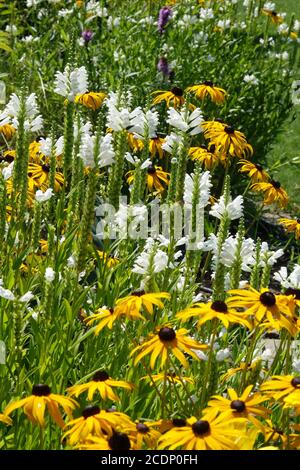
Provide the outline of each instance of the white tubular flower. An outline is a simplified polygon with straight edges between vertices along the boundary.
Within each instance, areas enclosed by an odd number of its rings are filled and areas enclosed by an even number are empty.
[[[200,175],[200,184],[199,182],[200,190],[200,195],[198,205],[199,208],[204,208],[208,203],[210,195],[210,189],[212,186],[211,179],[211,175],[209,171],[206,171]],[[185,180],[184,203],[188,205],[192,205],[192,199],[194,187],[194,175],[193,173],[190,175],[186,173]]]
[[[15,300],[15,297],[13,293],[8,289],[3,288],[0,284],[0,297],[1,297],[7,300]]]
[[[55,272],[51,267],[47,267],[45,271],[45,280],[50,283],[54,281],[55,277]]]
[[[261,258],[260,265],[261,267],[265,267],[266,265],[271,266],[273,266],[277,261],[284,253],[283,249],[280,249],[275,251],[269,250],[269,247],[267,242],[262,242],[261,247],[261,252],[260,256]]]
[[[51,157],[52,155],[52,142],[51,138],[47,137],[46,139],[42,138],[39,140],[40,148],[41,153],[47,157]],[[63,153],[64,143],[64,137],[62,136],[57,139],[57,140],[54,144],[54,152],[57,157]]]
[[[35,198],[37,202],[42,203],[48,201],[53,195],[53,190],[52,188],[48,188],[44,193],[42,190],[37,190],[35,194]]]
[[[88,75],[86,70],[84,66],[71,70],[69,66],[67,66],[62,74],[59,70],[55,75],[55,87],[54,91],[58,94],[68,99],[68,101],[73,102],[76,96],[77,95],[86,93],[88,90]]]
[[[198,134],[202,132],[201,124],[203,121],[203,116],[201,111],[198,107],[191,113],[186,111],[182,111],[178,112],[173,108],[168,108],[168,117],[167,122],[172,126],[184,132],[188,132],[190,135],[194,135]]]
[[[133,155],[128,152],[126,152],[124,156],[126,160],[136,166],[140,163],[140,159],[136,156]],[[150,158],[148,158],[141,164],[140,168],[143,169],[150,168],[148,167],[152,166],[152,162]]]
[[[113,138],[112,134],[107,134],[103,137],[100,137],[98,153],[96,156],[96,160],[97,164],[100,168],[111,165],[113,163],[115,156],[113,145]],[[96,141],[97,137],[95,135],[91,136],[89,134],[85,134],[82,138],[80,149],[80,156],[84,162],[84,166],[94,168],[95,166],[95,149]]]
[[[131,124],[130,132],[134,133],[136,138],[140,139],[144,139],[147,134],[150,139],[156,137],[156,132],[159,120],[158,112],[149,110],[145,112],[138,106],[131,114]]]
[[[13,173],[14,161],[13,161],[6,167],[2,169],[2,174],[5,181],[6,181],[11,177]]]
[[[107,100],[106,103],[108,106],[107,122],[107,126],[117,132],[118,131],[126,130],[130,128],[131,124],[131,112],[126,108],[117,109],[117,108],[113,103],[109,103],[109,100]]]
[[[280,283],[282,287],[286,288],[299,289],[300,289],[300,265],[298,264],[296,265],[295,265],[293,270],[288,276],[288,272],[286,267],[281,267],[279,271],[274,274],[274,279]]]
[[[166,136],[165,141],[162,145],[162,149],[171,154],[171,155],[175,152],[178,147],[182,142],[183,141],[182,137],[174,133],[170,133],[172,134]]]
[[[226,349],[220,349],[216,354],[216,361],[219,362],[223,361],[227,359],[231,356],[231,353],[229,348],[224,348]]]
[[[258,85],[259,81],[258,80],[255,76],[256,75],[250,74],[252,75],[246,74],[243,79],[244,82],[247,83],[254,85]]]
[[[20,302],[25,303],[29,302],[34,296],[35,295],[31,292],[33,291],[29,291],[23,295],[19,300]]]
[[[221,196],[218,202],[214,204],[210,212],[211,215],[219,219],[221,219],[225,214],[230,220],[234,220],[240,218],[243,214],[243,198],[240,194],[233,201],[231,200],[226,206],[224,196]]]
[[[25,118],[24,127],[26,131],[36,132],[42,129],[43,125],[43,120],[39,112],[37,104],[36,97],[35,93],[33,93],[27,97],[25,101]],[[19,98],[16,94],[12,94],[8,103],[5,108],[0,115],[0,126],[7,124],[11,124],[14,128],[18,129],[19,124],[18,119],[21,104]]]
[[[242,245],[240,256],[242,257],[242,270],[250,273],[251,269],[250,266],[253,266],[255,263],[255,248],[254,241],[251,238],[243,240]],[[230,268],[234,263],[236,258],[236,254],[238,241],[237,237],[229,236],[226,240],[222,248],[221,256],[221,260],[224,265]]]

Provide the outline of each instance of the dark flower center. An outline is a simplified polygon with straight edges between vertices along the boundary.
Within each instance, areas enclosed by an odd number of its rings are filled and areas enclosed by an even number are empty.
[[[276,303],[276,299],[275,295],[271,292],[269,291],[267,291],[262,294],[261,294],[259,299],[262,304],[267,307],[271,307],[275,305]]]
[[[173,419],[172,420],[172,424],[176,427],[185,427],[186,425],[187,424],[185,419],[181,418],[175,418]]]
[[[203,85],[211,87],[214,87],[214,83],[211,81],[205,81],[204,80]]]
[[[261,172],[262,170],[263,172],[263,169],[261,165],[259,164],[255,164],[256,169]]]
[[[224,121],[222,119],[218,118],[216,118],[215,121],[220,123],[224,123]]]
[[[156,171],[155,167],[151,166],[147,169],[148,174],[155,174],[156,172]]]
[[[96,382],[100,382],[105,381],[110,378],[106,371],[99,371],[95,373],[92,380]]]
[[[48,385],[44,384],[36,384],[38,385],[34,385],[32,389],[32,395],[37,396],[46,396],[50,395],[51,391],[50,387]]]
[[[271,12],[272,16],[276,17],[277,16],[277,12],[275,11],[273,11]]]
[[[172,341],[176,338],[176,334],[174,330],[174,329],[168,327],[165,327],[161,328],[158,334],[160,340],[168,342],[168,341]]]
[[[296,300],[300,300],[300,289],[298,289],[288,288],[287,290],[286,288],[285,295],[289,296],[287,295],[294,295],[296,299]]]
[[[200,149],[201,148],[205,150],[207,150],[207,147],[204,145],[200,145]]]
[[[14,157],[13,156],[8,154],[8,155],[5,156],[0,159],[2,159],[8,163],[12,163],[14,161]]]
[[[50,166],[47,164],[43,164],[42,166],[42,170],[48,173],[50,170]]]
[[[240,413],[244,411],[245,411],[246,407],[244,402],[240,400],[233,400],[231,403],[230,407],[234,410]]]
[[[201,436],[208,433],[210,430],[210,426],[208,421],[204,420],[198,420],[200,421],[196,421],[192,426],[192,429],[195,435],[197,436]]]
[[[111,450],[120,451],[125,451],[130,450],[130,441],[127,435],[127,434],[119,432],[114,432],[113,434],[108,441]]]
[[[139,290],[141,291],[136,291],[132,292],[132,294],[130,295],[134,296],[141,297],[139,296],[145,295],[145,291],[143,290]]]
[[[291,382],[292,386],[296,388],[299,388],[300,386],[300,376],[293,378]]]
[[[233,126],[226,126],[224,130],[227,134],[234,134],[235,130]]]
[[[100,408],[97,406],[89,405],[82,411],[82,415],[86,420],[89,417],[93,416],[99,413],[100,413]]]
[[[300,224],[300,218],[296,220],[298,225],[299,224]]]
[[[175,87],[172,88],[171,91],[174,95],[179,97],[183,96],[183,90],[180,88],[175,86]]]
[[[145,434],[149,432],[149,427],[146,425],[142,423],[138,423],[136,426],[137,431],[143,434]]]
[[[214,153],[216,148],[215,144],[211,144],[209,148],[209,151],[212,153]]]
[[[228,308],[225,302],[223,301],[214,301],[211,306],[211,308],[215,311],[222,313],[226,313],[228,310]]]
[[[271,182],[272,186],[276,189],[280,189],[281,185],[280,182],[272,180]]]

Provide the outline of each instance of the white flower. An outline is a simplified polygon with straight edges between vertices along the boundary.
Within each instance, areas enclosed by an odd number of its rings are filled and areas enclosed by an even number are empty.
[[[263,7],[264,9],[272,11],[275,11],[276,7],[276,4],[273,2],[266,2]]]
[[[54,281],[55,277],[55,272],[51,267],[47,267],[45,271],[45,280],[50,283]]]
[[[284,253],[283,249],[280,249],[275,251],[269,250],[269,247],[267,242],[262,242],[261,246],[261,250],[260,257],[261,257],[260,266],[264,267],[264,266],[268,265],[269,266],[273,266],[277,261]]]
[[[48,201],[53,195],[53,190],[52,188],[48,188],[44,193],[42,190],[37,190],[35,194],[35,197],[36,201],[40,203]]]
[[[229,348],[224,348],[226,349],[220,349],[216,354],[216,360],[219,362],[223,361],[230,357],[231,353]]]
[[[295,373],[299,374],[300,372],[300,359],[296,358],[298,359],[294,359],[292,362],[292,365],[293,369],[295,372]]]
[[[105,137],[100,137],[97,150],[97,154],[95,155],[97,139],[97,135],[90,136],[89,134],[85,134],[82,138],[80,149],[80,155],[86,167],[95,167],[95,157],[96,159],[97,165],[101,168],[112,164],[114,160],[115,156],[113,145],[113,137],[110,133],[103,136]]]
[[[203,115],[200,109],[196,108],[191,114],[187,111],[182,111],[178,112],[173,108],[168,108],[168,115],[167,122],[172,126],[184,132],[189,132],[190,135],[195,135],[200,133],[203,131],[201,127],[203,120]]]
[[[21,302],[26,303],[30,301],[34,296],[34,294],[30,291],[29,291],[23,295],[19,300]]]
[[[214,18],[214,13],[212,8],[206,8],[208,9],[202,8],[200,9],[200,13],[199,17],[201,21]]]
[[[225,206],[225,199],[223,195],[222,195],[217,203],[215,203],[210,211],[211,215],[219,219],[226,215],[230,220],[234,220],[240,218],[243,214],[243,198],[240,194],[232,201],[230,197],[230,202]]]
[[[108,107],[107,122],[107,127],[112,128],[115,132],[125,130],[130,128],[131,124],[131,113],[129,109],[125,108],[118,109],[113,103],[106,99],[106,103]]]
[[[126,152],[124,156],[126,160],[136,166],[140,163],[140,159],[136,156],[132,155],[128,152]],[[140,168],[143,169],[145,169],[151,166],[152,166],[152,162],[150,158],[148,158],[142,163]]]
[[[236,259],[237,253],[237,247],[238,241],[237,237],[229,236],[223,245],[221,255],[221,260],[223,264],[227,267],[232,267]],[[252,271],[251,270],[250,266],[253,266],[255,263],[255,250],[254,241],[251,238],[247,239],[243,239],[242,246],[240,255],[242,259],[242,270],[248,272]]]
[[[34,92],[26,98],[25,103],[25,117],[24,126],[25,130],[35,132],[40,130],[43,126],[43,122],[42,118],[38,113],[38,109],[37,105],[36,96]],[[5,108],[0,115],[0,126],[7,124],[12,124],[17,130],[19,125],[19,121],[18,121],[21,105],[19,97],[14,93],[11,96],[9,101]]]
[[[158,273],[165,269],[168,265],[169,260],[167,254],[163,251],[156,248],[154,239],[148,238],[146,242],[145,247],[143,251],[137,258],[131,271],[138,274],[147,274],[150,268],[151,259],[153,264],[152,268],[154,273]],[[155,250],[154,257],[153,256],[153,250]]]
[[[9,179],[12,176],[14,164],[14,161],[12,161],[9,165],[2,169],[2,174],[5,181]]]
[[[279,271],[274,274],[274,279],[280,283],[282,287],[287,288],[300,289],[300,265],[298,264],[296,265],[295,265],[292,272],[288,276],[288,272],[286,267],[281,267]]]
[[[59,70],[55,75],[55,87],[54,91],[58,94],[66,98],[70,101],[73,102],[76,96],[76,95],[86,93],[88,90],[88,75],[86,70],[84,66],[71,70],[69,66],[67,66],[62,74]]]
[[[74,257],[75,256],[70,256],[67,260],[67,266],[70,268],[72,268],[76,266],[76,261]]]
[[[149,110],[145,112],[138,106],[131,114],[131,124],[130,132],[134,133],[136,137],[140,139],[144,139],[146,135],[150,138],[156,137],[156,132],[159,120],[158,112]]]
[[[211,175],[209,171],[206,171],[200,175],[200,179],[199,186],[200,192],[198,204],[198,208],[204,208],[208,203],[210,195],[210,189],[212,186],[211,179]],[[185,180],[184,203],[190,205],[192,204],[192,198],[194,187],[194,175],[193,173],[190,175],[186,173]]]
[[[256,75],[250,74],[252,75],[246,74],[243,79],[243,80],[245,83],[249,83],[253,85],[258,85],[259,81],[258,80],[255,76]]]
[[[217,27],[221,29],[226,29],[230,28],[231,23],[229,18],[225,20],[219,20],[217,23]]]
[[[2,288],[4,287],[0,286],[0,297],[1,297],[7,300],[15,300],[15,297],[13,293],[8,289]]]
[[[172,132],[171,134],[166,136],[165,141],[162,145],[162,149],[171,154],[175,153],[178,148],[178,146],[182,143],[183,139],[182,137]]]

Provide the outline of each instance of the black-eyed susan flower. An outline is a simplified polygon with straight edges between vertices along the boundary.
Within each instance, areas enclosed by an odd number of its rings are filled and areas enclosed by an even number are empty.
[[[209,127],[207,123],[201,126],[205,129],[204,132],[204,137],[210,140],[210,143],[215,145],[217,152],[224,153],[228,153],[232,156],[236,156],[239,158],[244,158],[248,156],[253,154],[253,149],[251,145],[247,142],[245,135],[241,132],[237,130],[232,126],[221,122],[216,121],[212,121]]]
[[[1,154],[0,158],[0,162],[5,162],[10,164],[11,163],[14,161],[16,153],[14,150],[7,150],[2,153]]]
[[[250,421],[254,426],[263,431],[263,425],[256,417],[258,416],[264,418],[272,412],[259,404],[266,401],[266,397],[259,393],[250,394],[253,388],[253,385],[248,385],[240,397],[233,388],[228,388],[227,392],[229,396],[229,399],[219,395],[213,396],[211,400],[208,402],[208,406],[218,410],[221,412],[230,411],[230,418],[243,417]]]
[[[260,164],[253,163],[247,160],[241,160],[238,162],[241,166],[239,170],[239,171],[248,175],[251,180],[252,183],[261,182],[267,182],[270,178],[270,177]]]
[[[288,202],[288,197],[287,192],[283,189],[278,181],[271,180],[270,182],[266,182],[254,183],[250,188],[251,190],[259,192],[263,192],[264,196],[264,201],[263,201],[265,205],[269,205],[277,201],[281,208],[286,206]]]
[[[300,376],[284,375],[285,376],[275,375],[269,380],[261,384],[260,389],[266,396],[273,399],[273,400],[280,401],[287,399],[288,397],[291,398],[291,404],[293,400],[293,396],[297,396],[300,397]]]
[[[41,163],[42,164],[34,163],[29,163],[28,168],[28,174],[33,182],[36,188],[44,190],[48,188],[49,184],[49,179],[50,165]],[[64,185],[64,177],[62,173],[57,171],[55,174],[54,185],[54,190],[57,192],[61,190]]]
[[[260,323],[265,319],[272,323],[275,320],[285,320],[284,314],[288,317],[292,317],[294,313],[294,307],[284,299],[284,296],[276,295],[266,288],[262,288],[259,292],[252,287],[248,289],[238,289],[229,291],[230,296],[227,300],[228,306],[235,308],[245,308],[248,315],[254,317],[256,323]]]
[[[287,444],[288,440],[288,436],[278,427],[273,425],[272,421],[268,418],[265,422],[264,427],[264,434],[265,444],[270,442],[270,441],[274,442],[278,442],[278,441],[285,446]]]
[[[154,98],[153,102],[153,106],[162,102],[166,102],[167,107],[174,106],[172,107],[177,108],[183,105],[185,101],[183,94],[184,93],[182,89],[178,87],[173,87],[170,91],[160,90],[156,91],[152,93],[158,95]]]
[[[103,262],[103,264],[109,268],[113,267],[119,264],[119,259],[111,254],[108,254],[102,251],[98,250],[97,249],[97,254],[102,262]]]
[[[134,134],[130,132],[127,132],[127,137],[128,143],[132,151],[133,150],[135,152],[142,151],[144,147],[144,141],[134,136]]]
[[[280,24],[284,22],[283,17],[278,14],[275,10],[272,10],[265,8],[262,9],[263,14],[267,16],[271,19],[274,24]]]
[[[126,433],[113,430],[112,435],[105,437],[101,437],[90,435],[87,438],[83,443],[76,446],[76,448],[83,450],[99,450],[122,451],[127,451],[132,449],[130,439]]]
[[[279,221],[279,223],[283,225],[286,231],[290,233],[295,233],[295,236],[296,240],[300,239],[300,218],[298,219],[292,219],[284,218],[280,218]]]
[[[26,398],[13,402],[7,406],[4,412],[5,415],[9,415],[15,410],[19,408],[23,408],[24,412],[30,421],[43,427],[45,426],[45,414],[46,406],[49,413],[58,426],[63,427],[65,426],[59,407],[60,406],[69,417],[72,417],[72,412],[78,405],[75,400],[61,395],[51,393],[51,390],[49,386],[44,384],[33,385],[32,395]]]
[[[117,313],[112,309],[106,308],[107,307],[103,307],[98,309],[95,313],[85,318],[84,321],[88,326],[92,326],[95,322],[96,323],[95,334],[97,337],[102,330],[106,326],[110,329],[112,329],[114,322],[119,318],[119,314]]]
[[[167,373],[161,373],[153,375],[151,375],[151,380],[149,376],[146,376],[141,379],[147,380],[150,380],[156,382],[164,382],[165,380],[171,384],[178,384],[182,385],[186,383],[194,384],[194,380],[190,377],[184,376],[186,375],[179,376],[174,373],[169,372]]]
[[[64,438],[68,438],[70,445],[74,445],[86,440],[89,435],[108,438],[112,436],[114,429],[131,426],[132,424],[129,417],[123,413],[100,410],[100,407],[92,405],[85,408],[82,412],[82,416],[76,419],[70,421],[66,424],[66,428],[70,428],[64,433]]]
[[[187,419],[178,417],[174,417],[176,418],[168,419],[162,419],[157,421],[153,423],[158,429],[161,434],[165,433],[171,429],[179,427],[184,427],[188,426],[188,424]]]
[[[77,397],[83,393],[88,391],[88,395],[87,397],[89,401],[92,401],[95,393],[98,392],[103,400],[109,399],[113,401],[118,401],[120,400],[117,394],[113,390],[113,388],[123,388],[131,391],[134,387],[133,385],[125,381],[118,380],[114,380],[110,378],[106,371],[101,370],[95,373],[91,381],[87,382],[87,383],[75,385],[67,389],[69,395]]]
[[[199,319],[197,324],[199,327],[206,322],[216,318],[221,321],[226,328],[228,328],[230,324],[239,324],[245,326],[251,330],[252,326],[250,322],[247,318],[248,314],[244,312],[240,312],[228,306],[226,302],[217,300],[217,301],[205,303],[196,303],[191,307],[184,310],[176,314],[176,318],[185,321],[193,317]]]
[[[5,424],[8,425],[12,425],[12,421],[10,417],[4,414],[1,414],[0,412],[0,422]]]
[[[219,162],[219,158],[218,154],[215,153],[215,145],[211,145],[208,147],[204,146],[206,145],[202,145],[198,147],[191,147],[189,150],[189,156],[190,156],[192,160],[201,162],[204,166],[206,169],[210,170]]]
[[[83,105],[87,108],[91,109],[94,111],[100,108],[103,103],[104,99],[106,98],[106,94],[101,92],[86,92],[75,97],[75,103],[78,103]]]
[[[155,190],[159,193],[161,193],[165,190],[165,186],[161,183],[163,183],[168,186],[169,182],[169,173],[162,170],[162,167],[158,166],[152,166],[152,165],[147,168],[147,187],[150,193]],[[135,176],[135,170],[127,172],[127,180],[128,184],[132,184],[134,180]]]
[[[15,134],[16,133],[16,129],[10,124],[5,124],[1,126],[0,127],[0,134],[2,134],[7,141],[11,140]]]
[[[154,158],[157,154],[159,158],[163,158],[165,152],[162,146],[165,142],[165,139],[157,136],[158,137],[151,138],[149,141],[149,150],[151,157],[152,158]]]
[[[136,450],[140,450],[144,448],[151,449],[155,449],[159,438],[162,434],[160,432],[153,428],[154,424],[149,422],[144,422],[142,423],[140,422],[135,424],[134,428],[124,429],[125,433],[127,434],[129,438],[132,443],[132,449]]]
[[[194,350],[206,350],[208,346],[199,343],[187,336],[188,331],[182,328],[176,331],[169,326],[163,326],[154,334],[150,335],[150,337],[147,341],[133,349],[130,355],[132,356],[137,354],[133,364],[135,365],[146,356],[150,354],[150,366],[152,370],[155,366],[157,359],[159,359],[161,368],[164,367],[168,357],[168,354],[173,353],[174,355],[184,367],[188,367],[188,363],[183,353],[184,352],[191,356],[193,359],[200,360]]]
[[[234,443],[243,433],[241,429],[234,429],[233,422],[247,423],[246,419],[242,418],[230,418],[227,412],[219,414],[219,411],[215,409],[207,409],[201,418],[192,417],[187,420],[187,426],[181,427],[175,427],[160,437],[158,444],[158,450],[167,449],[172,450],[176,449],[191,450],[238,450],[238,446]]]
[[[247,372],[253,372],[259,369],[261,369],[261,361],[262,360],[259,359],[255,360],[251,363],[241,362],[238,367],[230,368],[226,373],[222,375],[220,379],[222,383],[227,381],[232,377],[236,375],[237,373],[246,371]]]
[[[189,87],[185,90],[188,92],[194,93],[197,98],[203,101],[208,97],[212,100],[211,101],[219,105],[224,103],[227,94],[225,90],[214,85],[215,84],[211,81],[204,81],[203,83]]]
[[[161,309],[163,309],[164,305],[161,299],[170,299],[170,294],[166,292],[154,293],[147,293],[143,291],[137,291],[125,297],[121,298],[116,301],[115,310],[116,315],[124,315],[128,318],[133,319],[139,318],[144,319],[144,318],[141,314],[141,310],[144,309],[148,314],[153,315],[153,307],[156,306]]]

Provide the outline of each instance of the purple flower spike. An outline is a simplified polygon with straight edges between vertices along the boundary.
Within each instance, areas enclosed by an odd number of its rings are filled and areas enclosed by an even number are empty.
[[[170,70],[168,62],[166,58],[165,57],[161,57],[158,62],[157,67],[158,71],[162,73],[164,75],[168,77],[170,73]]]
[[[82,33],[82,38],[84,39],[85,43],[91,42],[90,41],[92,38],[94,34],[91,30],[84,30]]]
[[[158,25],[158,29],[161,35],[164,31],[164,29],[167,23],[172,16],[172,11],[170,7],[162,7],[159,12]]]

